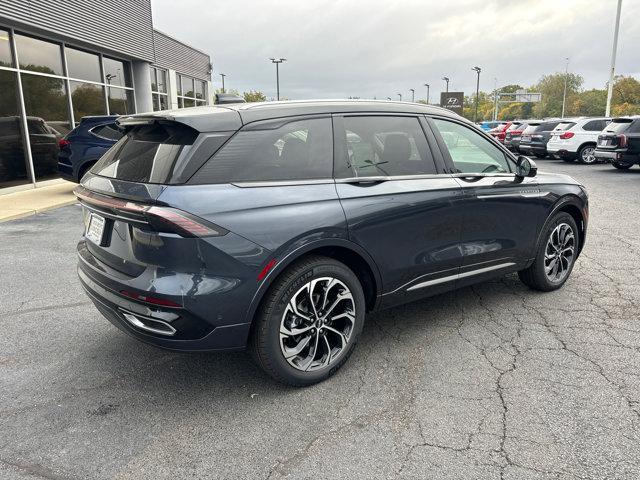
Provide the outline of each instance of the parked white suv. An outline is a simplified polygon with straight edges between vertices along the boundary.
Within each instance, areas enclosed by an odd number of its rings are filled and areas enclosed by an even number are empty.
[[[577,160],[581,163],[589,164],[596,163],[597,159],[594,155],[594,151],[596,146],[599,133],[610,123],[611,119],[603,117],[584,117],[586,118],[567,119],[559,124],[552,132],[549,142],[547,144],[547,152],[556,158],[560,158],[567,162],[572,162]]]

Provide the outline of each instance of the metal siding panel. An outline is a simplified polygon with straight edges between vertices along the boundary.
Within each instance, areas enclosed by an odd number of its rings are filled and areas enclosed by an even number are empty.
[[[73,44],[72,40],[120,53],[124,56],[154,62],[154,44],[151,5],[150,0],[128,0],[124,3],[120,0],[1,0],[0,5],[0,21],[5,20],[12,24],[19,30],[21,24],[59,35]]]
[[[172,69],[179,73],[192,76],[204,80],[210,80],[210,56],[203,52],[197,50],[174,39],[160,31],[154,30],[154,39],[156,55],[155,65],[165,68]]]

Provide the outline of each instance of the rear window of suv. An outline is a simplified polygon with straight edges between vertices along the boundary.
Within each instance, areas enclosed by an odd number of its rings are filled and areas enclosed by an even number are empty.
[[[633,123],[633,119],[615,119],[606,127],[605,131],[611,133],[621,133],[627,130],[632,123]]]
[[[143,125],[135,126],[110,149],[103,156],[94,166],[91,172],[97,175],[132,182],[165,184],[174,182],[174,172],[181,168],[198,134],[194,129],[173,123],[166,123],[156,122],[150,125]]]

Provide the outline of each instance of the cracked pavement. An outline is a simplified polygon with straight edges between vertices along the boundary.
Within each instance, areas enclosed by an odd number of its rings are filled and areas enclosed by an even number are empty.
[[[640,479],[640,168],[621,173],[608,165],[585,166],[541,159],[539,169],[569,173],[587,186],[590,196],[591,217],[586,247],[565,287],[546,295],[526,289],[513,275],[368,316],[362,338],[349,362],[329,381],[307,389],[285,388],[265,377],[242,352],[219,354],[179,354],[159,350],[131,339],[103,319],[88,300],[75,277],[75,244],[82,230],[79,206],[71,206],[0,225],[0,326],[0,477],[4,479],[246,478],[481,479]]]

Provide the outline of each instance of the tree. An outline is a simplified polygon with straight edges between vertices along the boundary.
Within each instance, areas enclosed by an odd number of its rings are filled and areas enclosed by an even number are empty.
[[[602,89],[590,89],[592,90],[583,91],[572,97],[570,102],[568,102],[566,116],[599,116],[604,114],[606,105],[606,90]]]
[[[633,77],[617,76],[614,82],[612,100],[612,114],[619,116],[640,114],[640,82]]]
[[[243,95],[246,102],[261,102],[266,101],[266,96],[261,92],[256,90],[256,91],[251,90],[249,91],[244,93]]]
[[[556,74],[544,75],[534,87],[536,91],[542,94],[542,99],[533,108],[534,115],[540,118],[547,117],[560,117],[562,113],[562,107],[565,79],[565,73],[554,73]],[[578,93],[581,87],[584,82],[583,77],[577,74],[569,73],[566,74],[567,86],[567,105],[571,102]]]

